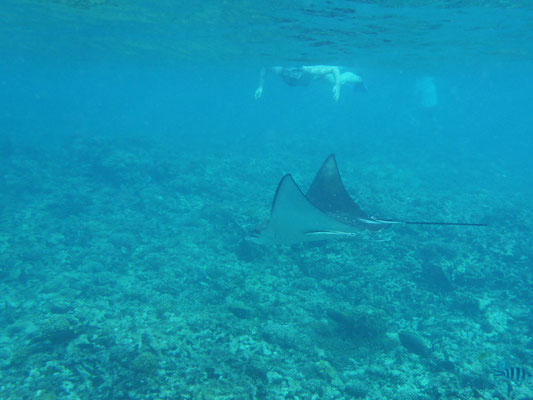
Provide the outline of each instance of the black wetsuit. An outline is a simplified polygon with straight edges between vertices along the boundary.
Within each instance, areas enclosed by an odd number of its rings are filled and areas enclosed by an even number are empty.
[[[283,68],[280,74],[281,78],[290,86],[307,86],[312,81],[313,77],[311,73],[303,69],[303,67],[295,67],[293,68]]]

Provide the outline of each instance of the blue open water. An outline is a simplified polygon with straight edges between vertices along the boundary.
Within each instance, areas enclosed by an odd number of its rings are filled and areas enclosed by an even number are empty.
[[[533,399],[532,381],[509,382],[492,372],[516,366],[533,371],[533,136],[533,4],[526,0],[239,1],[3,0],[0,15],[0,399],[522,399]],[[489,227],[396,227],[380,231],[362,231],[357,238],[286,246],[253,246],[242,239],[268,218],[277,182],[288,172],[305,191],[325,157],[334,152],[348,192],[369,215],[382,218],[482,222]],[[328,82],[313,81],[308,87],[290,87],[273,73],[267,74],[261,99],[254,98],[262,66],[336,65],[362,76],[367,92],[343,86],[337,103]]]

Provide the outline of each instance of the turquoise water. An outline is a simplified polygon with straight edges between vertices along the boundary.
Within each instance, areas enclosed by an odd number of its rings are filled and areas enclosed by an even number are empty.
[[[533,372],[533,198],[533,112],[533,4],[529,1],[480,0],[464,1],[179,1],[59,0],[55,1],[3,0],[0,13],[0,399],[369,399],[533,399],[533,382],[509,382],[492,371],[518,366]],[[255,246],[242,239],[267,220],[278,181],[288,172],[305,191],[327,155],[335,153],[346,189],[366,213],[379,218],[481,222],[490,225],[482,228],[403,226],[377,231],[362,230],[355,238],[282,246]],[[272,73],[267,74],[262,98],[253,99],[262,66],[336,65],[362,76],[367,92],[343,85],[336,103],[330,83],[317,80],[305,87],[290,87]]]

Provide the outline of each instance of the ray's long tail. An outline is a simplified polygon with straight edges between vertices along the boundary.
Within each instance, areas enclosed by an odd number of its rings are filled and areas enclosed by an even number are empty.
[[[423,221],[400,221],[405,224],[412,225],[431,225],[452,226],[473,226],[477,227],[488,226],[488,224],[482,223],[476,223],[454,222],[445,222]]]
[[[401,220],[369,219],[361,219],[362,222],[370,224],[394,224],[417,225],[424,225],[447,226],[464,226],[481,227],[485,227],[489,224],[481,223],[477,223],[455,222],[449,222],[427,221],[405,221]]]

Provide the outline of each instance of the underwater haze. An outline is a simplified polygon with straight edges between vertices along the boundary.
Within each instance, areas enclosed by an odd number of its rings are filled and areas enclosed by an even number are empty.
[[[90,0],[2,0],[0,18],[0,399],[306,400],[533,399],[533,2],[526,0],[208,0],[204,1]],[[244,239],[268,221],[277,185],[288,172],[305,193],[324,159],[334,152],[347,192],[369,216],[384,219],[481,223],[488,226],[394,226],[379,230],[364,229],[349,238],[288,245],[257,245]]]

